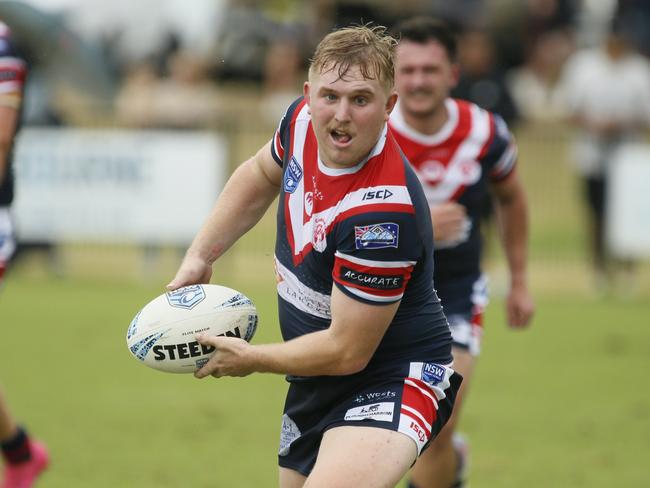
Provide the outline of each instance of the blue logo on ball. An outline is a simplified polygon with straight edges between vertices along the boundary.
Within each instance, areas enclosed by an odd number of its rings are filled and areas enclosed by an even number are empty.
[[[200,285],[190,285],[192,286],[187,286],[174,291],[169,292],[166,294],[168,302],[172,307],[188,309],[188,310],[194,308],[199,303],[204,300],[206,296],[203,287]]]

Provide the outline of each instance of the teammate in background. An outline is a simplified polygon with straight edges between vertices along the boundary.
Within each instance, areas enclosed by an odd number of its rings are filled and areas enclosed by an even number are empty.
[[[199,342],[216,346],[216,353],[195,376],[243,376],[253,372],[285,373],[290,384],[284,409],[279,453],[280,487],[394,487],[449,417],[461,378],[448,367],[452,360],[450,331],[433,287],[432,231],[427,202],[415,175],[401,154],[386,124],[395,103],[393,55],[395,40],[378,27],[359,26],[342,29],[327,35],[316,48],[302,96],[289,107],[272,140],[236,170],[226,185],[208,219],[190,247],[169,289],[210,280],[213,262],[258,221],[279,193],[275,262],[282,343],[251,345],[241,339],[199,336]]]
[[[9,28],[0,21],[0,286],[6,268],[15,248],[12,225],[9,210],[13,197],[12,149],[15,136],[19,126],[20,113],[22,105],[22,95],[26,74],[26,63],[18,54],[11,38]],[[24,429],[18,426],[8,410],[4,397],[0,394],[0,446],[5,464],[1,488],[29,488],[40,474],[47,466],[49,457],[44,445],[29,438]]]
[[[480,346],[482,331],[482,314],[487,302],[486,280],[480,268],[482,240],[478,223],[485,194],[490,191],[495,198],[495,208],[501,236],[510,271],[510,288],[506,303],[508,324],[516,329],[526,326],[533,315],[534,307],[527,285],[526,269],[527,249],[527,206],[524,190],[515,170],[516,145],[502,118],[471,103],[451,98],[449,94],[458,79],[459,71],[456,61],[456,41],[446,26],[434,19],[420,17],[406,20],[394,28],[401,37],[395,53],[396,88],[400,98],[388,124],[423,185],[430,209],[434,230],[435,268],[434,281],[452,330],[454,367],[465,379],[454,414],[445,428],[412,470],[412,486],[419,488],[462,486],[463,468],[466,445],[460,436],[454,435],[460,403],[471,379]]]

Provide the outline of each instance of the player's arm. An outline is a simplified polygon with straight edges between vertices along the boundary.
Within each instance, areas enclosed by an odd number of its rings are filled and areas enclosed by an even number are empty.
[[[495,199],[495,206],[501,238],[510,272],[510,291],[508,299],[508,321],[511,326],[522,327],[528,324],[534,312],[534,306],[528,289],[527,270],[528,220],[527,200],[524,188],[518,175],[516,169],[504,179],[492,183],[492,188]]]
[[[242,236],[258,222],[278,194],[282,176],[282,169],[273,159],[269,142],[257,152],[257,154],[239,166],[229,179],[217,200],[210,214],[191,244],[175,277],[166,287],[171,290],[190,284],[208,282],[212,272],[212,264]]]
[[[346,375],[355,373],[364,369],[372,357],[394,316],[399,306],[399,302],[386,305],[370,305],[350,298],[334,285],[331,297],[332,322],[328,329],[307,334],[282,343],[251,345],[240,339],[201,336],[199,342],[215,346],[217,350],[208,363],[194,375],[199,378],[211,375],[218,376],[242,376],[255,372],[265,372],[303,376]]]
[[[0,185],[2,184],[6,175],[8,162],[13,140],[15,136],[19,116],[18,105],[8,102],[13,99],[6,95],[0,95]]]

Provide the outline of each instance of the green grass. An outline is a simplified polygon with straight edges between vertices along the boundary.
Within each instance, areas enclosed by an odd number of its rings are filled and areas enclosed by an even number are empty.
[[[199,381],[190,376],[166,374],[146,368],[129,356],[124,337],[131,318],[145,303],[161,292],[180,261],[178,251],[168,249],[148,257],[138,250],[124,247],[86,247],[79,245],[62,247],[53,268],[45,256],[35,255],[14,268],[0,296],[0,383],[16,416],[51,447],[53,462],[38,488],[276,487],[276,455],[285,385],[282,376],[254,375],[244,378]],[[524,332],[509,331],[503,323],[503,299],[507,278],[501,254],[491,242],[488,265],[494,294],[487,313],[485,345],[460,425],[472,444],[471,484],[474,488],[633,487],[650,485],[647,462],[650,433],[650,394],[646,386],[650,360],[650,263],[641,266],[635,291],[624,280],[609,294],[596,295],[589,280],[580,200],[564,149],[555,132],[539,131],[519,137],[523,179],[529,191],[532,229],[530,278],[538,309],[532,328]],[[274,220],[272,213],[219,262],[212,281],[239,289],[255,301],[262,318],[254,342],[279,341],[272,259]]]
[[[52,449],[53,463],[41,487],[252,487],[276,485],[275,458],[285,384],[280,376],[255,375],[245,378],[198,381],[190,376],[160,373],[142,366],[128,355],[124,335],[130,319],[143,303],[159,293],[163,282],[125,285],[117,281],[70,280],[39,276],[17,269],[0,298],[2,383],[14,412]],[[645,386],[650,354],[649,302],[641,299],[621,302],[569,297],[538,299],[539,312],[531,329],[525,332],[509,331],[503,324],[502,304],[497,299],[489,309],[484,350],[462,421],[463,429],[471,436],[474,487],[533,487],[566,486],[579,487],[642,486],[647,483],[647,440],[650,436],[650,394]],[[255,342],[279,340],[275,316],[276,306],[270,277],[253,280],[232,279],[232,284],[255,299],[262,319]]]

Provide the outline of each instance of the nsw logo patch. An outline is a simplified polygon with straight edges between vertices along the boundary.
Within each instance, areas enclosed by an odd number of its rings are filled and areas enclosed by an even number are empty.
[[[381,223],[364,226],[355,226],[355,245],[356,249],[373,249],[393,247],[398,248],[399,225],[395,223]]]
[[[286,193],[294,193],[303,175],[303,172],[295,157],[293,155],[289,162],[286,170],[284,176],[283,188]]]
[[[445,375],[445,369],[443,366],[433,363],[424,363],[422,373],[422,380],[432,385],[436,385],[440,383],[444,379]]]

